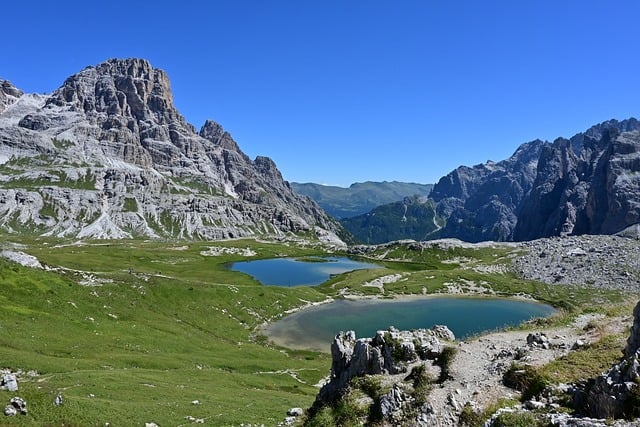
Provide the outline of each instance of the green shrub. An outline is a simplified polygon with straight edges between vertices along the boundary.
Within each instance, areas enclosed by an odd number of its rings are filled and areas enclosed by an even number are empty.
[[[362,377],[358,377],[352,380],[352,385],[357,388],[361,390],[372,399],[376,402],[383,394],[382,390],[381,381],[380,377],[376,376],[367,375]]]
[[[542,425],[537,419],[533,413],[529,412],[503,412],[497,416],[493,424],[494,427],[533,427]]]
[[[549,384],[548,379],[544,376],[535,368],[529,365],[521,365],[513,363],[503,376],[503,382],[506,386],[522,392],[521,400],[523,401],[528,400],[535,396],[539,395]]]
[[[482,426],[484,421],[485,416],[483,412],[477,412],[468,402],[463,408],[459,416],[459,424],[463,426],[467,426],[471,427]]]
[[[437,359],[436,358],[436,363],[441,369],[440,375],[438,381],[441,383],[451,378],[450,372],[450,368],[453,361],[457,353],[457,348],[449,346],[445,346],[442,350]]]
[[[336,425],[343,427],[361,425],[360,419],[367,416],[368,409],[363,408],[356,403],[353,398],[348,396],[338,401],[333,410],[333,415]]]
[[[406,380],[412,380],[414,389],[412,396],[414,399],[414,405],[419,407],[425,403],[430,392],[434,381],[427,371],[425,365],[418,365],[413,368],[411,372],[406,378]]]
[[[127,197],[124,200],[123,212],[137,212],[138,208],[138,206],[137,202],[135,198],[131,198]]]
[[[305,421],[303,425],[307,427],[331,427],[336,426],[331,407],[323,407],[308,418]]]

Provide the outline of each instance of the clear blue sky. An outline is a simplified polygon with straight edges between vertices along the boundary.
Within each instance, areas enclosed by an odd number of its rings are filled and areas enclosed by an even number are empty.
[[[458,166],[506,159],[521,143],[537,138],[552,140],[559,136],[570,136],[606,119],[640,117],[640,1],[579,0],[439,1],[318,0],[138,1],[9,1],[2,4],[0,76],[28,92],[52,92],[71,74],[112,57],[142,57],[169,73],[177,107],[198,129],[208,117],[222,124],[249,156],[266,155],[273,158],[287,180],[342,185],[368,180],[394,180],[431,183]]]

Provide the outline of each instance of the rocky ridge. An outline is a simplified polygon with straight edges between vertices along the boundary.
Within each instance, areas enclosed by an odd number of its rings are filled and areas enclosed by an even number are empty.
[[[167,74],[141,59],[112,59],[93,67],[88,67],[67,79],[61,87],[48,95],[25,94],[6,81],[0,81],[0,225],[6,231],[87,238],[167,237],[217,239],[258,235],[321,231],[332,239],[342,228],[309,199],[296,195],[281,175],[273,161],[265,156],[250,160],[226,131],[217,123],[208,120],[199,132],[176,110]]]
[[[435,184],[428,198],[416,200],[424,207],[407,211],[407,204],[399,203],[385,205],[357,218],[355,222],[344,221],[343,225],[365,243],[377,243],[394,239],[423,239],[455,238],[470,242],[493,241],[523,241],[555,236],[594,234],[614,234],[640,223],[640,121],[631,118],[623,121],[611,120],[599,124],[568,139],[560,137],[553,142],[537,140],[521,144],[510,158],[497,162],[490,161],[473,166],[461,166],[443,177]],[[397,234],[390,235],[388,230],[394,230]]]
[[[537,175],[530,194],[523,204],[518,223],[513,232],[514,240],[529,240],[533,238],[572,234],[613,234],[640,222],[640,124],[637,119],[628,119],[620,122],[613,120],[599,124],[570,139],[559,138],[552,144],[544,145],[538,161]]]
[[[614,234],[640,222],[640,122],[633,118],[621,121],[608,120],[568,139],[558,138],[552,143],[537,140],[521,145],[511,157],[498,163],[489,162],[471,167],[462,166],[444,177],[434,186],[431,197],[437,204],[438,215],[447,222],[438,235],[474,242],[490,240],[501,241],[521,241],[561,235]]]

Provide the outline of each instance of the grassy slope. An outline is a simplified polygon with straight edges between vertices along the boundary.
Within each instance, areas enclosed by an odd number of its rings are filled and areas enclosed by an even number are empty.
[[[303,249],[292,246],[251,241],[168,243],[133,241],[104,242],[81,245],[58,245],[52,240],[23,241],[24,251],[38,257],[45,265],[66,267],[65,271],[39,271],[0,260],[0,360],[5,368],[39,371],[39,376],[20,383],[19,395],[27,400],[31,415],[10,420],[20,425],[105,425],[140,425],[152,421],[162,425],[188,424],[187,416],[205,419],[208,425],[238,425],[242,423],[278,424],[291,406],[309,407],[318,390],[313,386],[330,371],[330,356],[319,353],[278,349],[265,344],[263,337],[252,337],[256,326],[308,301],[319,301],[348,287],[351,293],[378,294],[378,289],[361,286],[364,281],[387,274],[403,273],[403,281],[385,285],[384,296],[441,291],[447,282],[466,280],[479,282],[501,295],[524,292],[568,309],[593,307],[630,298],[622,294],[540,284],[519,280],[508,274],[484,274],[465,267],[478,263],[501,264],[509,261],[510,250],[468,249],[411,251],[400,245],[386,249],[385,269],[355,272],[340,276],[319,287],[282,288],[262,286],[246,275],[226,270],[223,264],[245,258],[239,255],[204,256],[200,253],[211,246],[245,248],[249,246],[262,258],[284,255],[301,257],[321,253],[320,249]],[[93,277],[105,281],[99,286],[82,286],[77,283],[88,278],[87,272]],[[51,404],[60,391],[66,403],[58,408]],[[0,391],[0,402],[9,400],[15,393]]]
[[[410,196],[417,195],[425,196],[429,194],[433,186],[432,184],[422,184],[397,182],[371,182],[355,183],[347,188],[310,183],[290,183],[296,193],[308,196],[315,200],[327,213],[335,218],[347,218],[364,214],[378,206],[398,201]]]
[[[430,200],[423,203],[414,197],[404,201],[400,201],[378,206],[364,214],[348,218],[341,219],[340,223],[359,241],[366,244],[378,244],[396,240],[408,239],[421,240],[437,238],[438,227],[445,224],[437,216],[434,202]],[[434,221],[439,222],[438,226]]]
[[[78,270],[99,272],[94,276],[115,280],[100,286],[79,286],[75,282],[82,279],[80,274],[37,271],[0,260],[0,359],[6,368],[38,371],[41,375],[30,382],[20,382],[20,395],[28,400],[30,416],[14,420],[25,425],[59,424],[84,425],[90,424],[139,425],[153,420],[164,426],[185,423],[185,416],[202,418],[215,425],[255,423],[277,424],[291,406],[310,405],[317,391],[314,386],[327,372],[328,356],[308,352],[280,351],[250,341],[251,332],[261,319],[248,313],[256,312],[263,318],[273,317],[285,310],[301,304],[300,299],[314,301],[324,299],[323,295],[310,288],[290,289],[261,286],[246,276],[223,270],[222,263],[232,260],[232,256],[206,257],[199,255],[207,244],[191,244],[186,251],[170,250],[163,244],[131,242],[106,245],[54,247],[42,243],[30,245],[27,251],[37,256],[45,263]],[[65,404],[55,409],[51,403],[59,391],[65,398]],[[272,248],[265,244],[258,252],[273,256]],[[286,373],[275,373],[284,369],[296,372],[300,382]],[[0,391],[0,400],[9,400],[13,394]],[[129,266],[133,267],[135,274],[128,275]],[[201,405],[192,405],[192,400],[199,400]],[[277,246],[277,253],[288,249]]]

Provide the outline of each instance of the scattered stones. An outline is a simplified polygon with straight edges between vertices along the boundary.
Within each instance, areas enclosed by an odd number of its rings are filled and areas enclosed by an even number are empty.
[[[33,256],[20,251],[10,250],[2,250],[0,253],[0,257],[2,257],[10,260],[27,267],[36,268],[42,269],[43,267],[37,258]]]
[[[513,269],[515,273],[527,279],[539,280],[549,284],[570,284],[616,290],[636,291],[640,272],[640,246],[636,239],[607,235],[585,235],[557,238],[546,238],[517,244],[528,252],[513,259]]]
[[[549,341],[546,335],[543,333],[536,332],[528,335],[527,338],[527,344],[532,347],[539,347],[545,349],[549,349],[550,345]]]
[[[402,278],[402,274],[394,274],[392,275],[388,275],[377,278],[370,281],[365,282],[361,285],[364,287],[373,287],[378,288],[380,292],[384,292],[384,284],[394,283],[398,281]]]
[[[250,248],[222,247],[215,246],[211,246],[206,250],[201,251],[200,254],[203,256],[213,256],[211,257],[219,256],[225,254],[235,254],[240,255],[246,257],[251,257],[256,255],[256,252]]]
[[[18,413],[24,415],[28,414],[27,408],[27,404],[25,400],[19,397],[13,397],[10,401],[9,405],[6,406],[4,412],[5,416],[16,416]]]

